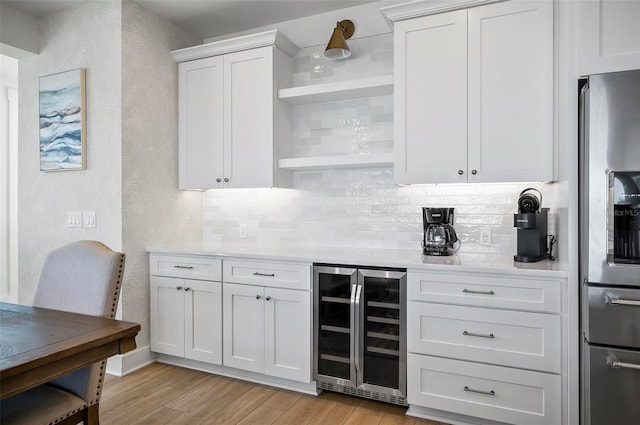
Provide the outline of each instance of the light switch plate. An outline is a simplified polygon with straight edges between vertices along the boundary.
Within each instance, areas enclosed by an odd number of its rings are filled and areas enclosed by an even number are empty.
[[[85,212],[83,213],[83,217],[84,227],[87,228],[95,228],[97,224],[96,223],[96,213],[92,211],[90,212]]]
[[[68,211],[67,214],[67,227],[72,228],[81,228],[82,226],[82,212],[78,211]]]

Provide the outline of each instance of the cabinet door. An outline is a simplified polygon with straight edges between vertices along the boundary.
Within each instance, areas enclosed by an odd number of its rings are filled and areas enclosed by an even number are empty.
[[[184,356],[184,280],[175,278],[152,276],[151,281],[150,311],[151,317],[151,350],[158,353],[162,353],[181,357]]]
[[[469,9],[468,14],[469,42],[468,151],[469,182],[529,181],[553,181],[553,3],[549,0],[539,1],[511,1]]]
[[[257,286],[225,283],[223,290],[223,365],[260,373],[264,373],[264,288]]]
[[[581,0],[580,5],[580,71],[582,75],[640,69],[640,2],[629,0]]]
[[[225,76],[224,93],[225,102],[224,117],[224,169],[225,187],[236,188],[271,187],[274,183],[274,85],[273,59],[273,46],[255,49],[224,55],[224,72]]]
[[[216,181],[223,178],[223,159],[222,155],[223,137],[223,57],[212,57],[179,64],[179,189],[207,189],[221,187],[221,183]]]
[[[308,383],[311,379],[311,315],[310,292],[303,291],[269,288],[265,288],[265,335],[264,339],[265,359],[265,374]]]
[[[466,182],[467,155],[467,11],[458,11],[397,22],[394,29],[394,70],[395,162],[394,166],[395,182],[400,184]]]
[[[185,357],[215,364],[222,364],[222,290],[220,282],[185,280]]]

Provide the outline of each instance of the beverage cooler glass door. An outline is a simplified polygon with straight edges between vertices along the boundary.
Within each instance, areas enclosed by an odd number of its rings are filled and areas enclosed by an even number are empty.
[[[406,273],[397,271],[358,269],[358,286],[356,302],[359,319],[359,330],[356,342],[356,370],[358,374],[358,386],[365,390],[378,391],[405,398],[406,389]]]
[[[356,387],[356,375],[353,349],[355,342],[355,312],[354,308],[357,284],[357,269],[326,266],[314,266],[314,273],[314,378],[319,381],[330,382],[334,384],[349,387]]]

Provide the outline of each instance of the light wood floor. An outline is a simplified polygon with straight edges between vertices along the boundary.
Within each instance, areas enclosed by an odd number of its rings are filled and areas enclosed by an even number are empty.
[[[162,424],[181,425],[220,424],[307,424],[390,425],[394,424],[411,425],[439,425],[439,423],[405,416],[406,408],[326,391],[316,397],[159,363],[155,363],[121,378],[107,375],[100,405],[100,420],[102,425],[158,425]]]

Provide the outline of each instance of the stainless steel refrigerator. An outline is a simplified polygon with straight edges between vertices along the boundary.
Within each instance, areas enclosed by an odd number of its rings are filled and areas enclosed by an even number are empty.
[[[628,425],[640,423],[640,70],[588,76],[580,94],[580,268],[581,294],[581,403],[582,423],[596,425],[605,424]]]

